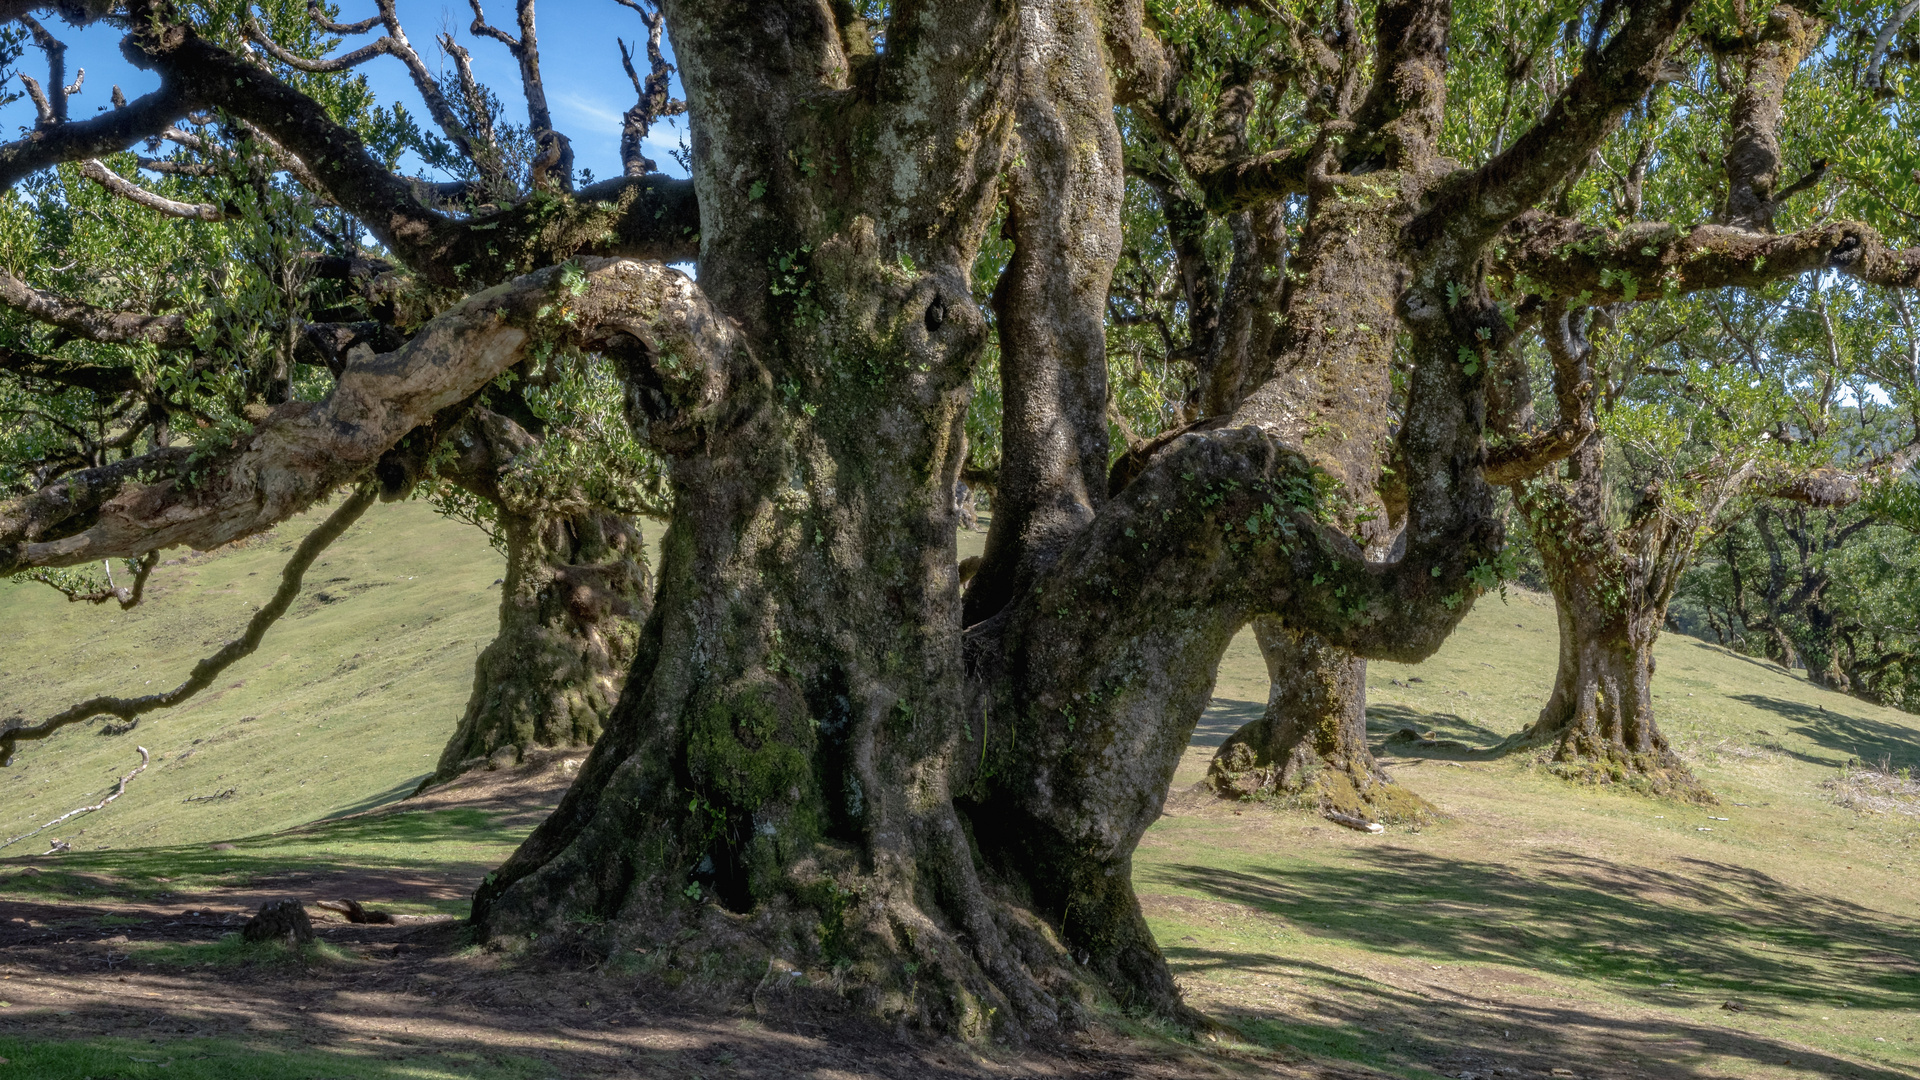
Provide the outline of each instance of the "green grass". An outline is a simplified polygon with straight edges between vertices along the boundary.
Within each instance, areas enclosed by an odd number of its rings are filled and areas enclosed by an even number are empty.
[[[130,943],[127,950],[143,962],[183,967],[294,966],[329,965],[349,968],[359,962],[359,956],[322,940],[294,948],[283,942],[248,942],[236,931],[209,943],[174,943],[160,942]]]
[[[1822,690],[1783,670],[1686,637],[1661,641],[1655,689],[1659,723],[1724,804],[1708,809],[1556,780],[1524,754],[1501,759],[1452,752],[1385,758],[1398,781],[1438,804],[1448,821],[1369,837],[1264,807],[1176,814],[1154,825],[1135,860],[1135,879],[1154,930],[1195,1004],[1238,1021],[1249,1038],[1420,1077],[1449,1055],[1549,1047],[1582,1069],[1663,1067],[1662,1076],[1920,1075],[1920,816],[1858,814],[1835,805],[1825,786],[1852,759],[1920,764],[1920,720]],[[1550,600],[1519,593],[1485,600],[1428,664],[1369,666],[1370,725],[1377,753],[1392,754],[1386,736],[1404,725],[1487,747],[1532,721],[1550,685],[1557,648]],[[1227,731],[1262,708],[1258,651],[1244,634],[1229,653],[1205,730]],[[1184,762],[1175,788],[1199,779],[1211,749],[1195,748]]]
[[[107,737],[98,723],[70,728],[42,742],[22,744],[13,767],[0,772],[0,840],[26,832],[71,809],[97,801],[117,777],[138,763],[137,744],[154,752],[154,762],[113,805],[3,851],[7,856],[45,851],[48,836],[67,838],[78,850],[190,843],[264,833],[392,802],[408,793],[435,763],[469,695],[474,657],[494,635],[503,562],[475,528],[440,518],[422,503],[377,504],[313,566],[301,597],[255,652],[182,707],[148,715],[128,734]],[[171,550],[151,577],[146,601],[131,611],[71,603],[43,585],[0,583],[0,624],[8,627],[8,647],[0,652],[0,714],[37,719],[94,693],[137,695],[175,686],[198,660],[235,636],[277,585],[279,569],[295,544],[326,512],[321,508],[241,546],[206,556]],[[186,803],[231,789],[228,797]]]
[[[1920,817],[1845,810],[1826,785],[1854,760],[1920,766],[1920,720],[1818,689],[1796,675],[1689,638],[1664,638],[1654,690],[1660,725],[1723,805],[1690,806],[1556,780],[1527,757],[1394,750],[1385,738],[1403,725],[1488,747],[1533,720],[1550,685],[1557,645],[1550,601],[1521,592],[1483,600],[1437,657],[1419,666],[1372,664],[1368,679],[1372,736],[1396,778],[1447,814],[1439,824],[1365,837],[1296,810],[1188,802],[1150,828],[1133,864],[1144,910],[1192,1004],[1229,1023],[1245,1042],[1364,1064],[1404,1077],[1491,1073],[1473,1061],[1527,1060],[1517,1075],[1546,1075],[1550,1064],[1592,1076],[1909,1078],[1920,1074]],[[451,808],[338,818],[398,798],[430,766],[465,702],[474,652],[492,635],[500,562],[476,532],[406,504],[377,507],[313,575],[335,601],[307,600],[205,699],[115,738],[80,729],[24,749],[0,782],[0,830],[9,836],[92,798],[143,742],[161,759],[110,808],[78,824],[74,854],[0,866],[0,901],[67,900],[99,917],[117,900],[170,901],[198,892],[356,874],[360,899],[400,912],[464,914],[466,889],[425,896],[398,883],[425,866],[471,881],[503,860],[531,823],[526,815]],[[137,690],[150,670],[172,680],[243,621],[301,529],[291,524],[266,543],[156,571],[152,606],[129,614],[69,606],[41,587],[0,587],[17,647],[0,658],[8,705],[34,716],[96,689]],[[418,1049],[401,1064],[361,1050],[186,1040],[154,1045],[103,1039],[33,1045],[0,1040],[5,1076],[543,1076],[524,1062]],[[1267,680],[1250,633],[1233,641],[1176,789],[1200,778],[1213,745],[1263,708]],[[177,964],[290,963],[293,958],[221,942],[172,948]],[[173,1063],[132,1066],[147,1046]],[[978,553],[984,534],[962,534],[961,555]],[[228,800],[181,801],[233,785]]]
[[[463,890],[439,898],[423,898],[400,882],[429,867],[453,876],[477,878],[504,861],[524,835],[526,825],[509,825],[515,814],[458,808],[373,815],[318,823],[286,831],[236,840],[224,851],[200,844],[72,853],[0,874],[0,899],[80,901],[98,907],[118,900],[159,902],[220,889],[265,888],[285,879],[353,875],[365,886],[354,898],[398,914],[466,914],[470,899]],[[379,891],[384,880],[395,895]]]
[[[0,1077],[30,1077],[36,1080],[321,1080],[350,1077],[354,1080],[515,1080],[554,1077],[553,1067],[529,1058],[478,1051],[412,1049],[403,1056],[368,1047],[317,1048],[273,1043],[267,1040],[98,1038],[78,1040],[0,1038]]]

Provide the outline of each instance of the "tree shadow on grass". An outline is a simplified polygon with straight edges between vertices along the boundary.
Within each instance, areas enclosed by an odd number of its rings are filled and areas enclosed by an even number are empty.
[[[335,820],[386,807],[404,800],[418,788],[422,780],[432,774],[422,774],[400,782],[384,791],[364,798],[355,803],[326,815],[323,820]]]
[[[250,890],[290,889],[330,879],[353,881],[365,897],[397,898],[414,894],[444,893],[453,881],[462,894],[501,861],[527,828],[510,812],[452,808],[319,822],[287,833],[240,839],[220,846],[201,844],[70,853],[51,858],[29,857],[0,860],[0,899],[61,901],[160,900],[195,889]]]
[[[1487,754],[1505,738],[1504,734],[1452,713],[1431,713],[1396,704],[1381,704],[1367,706],[1368,729],[1376,753],[1455,759]],[[1430,732],[1437,740],[1450,740],[1469,744],[1469,748],[1423,747],[1416,742],[1392,737],[1405,728],[1424,735]]]
[[[1828,767],[1839,767],[1852,757],[1874,765],[1886,758],[1893,767],[1920,766],[1920,728],[1899,725],[1758,694],[1731,695],[1731,699],[1775,714],[1794,724],[1791,730],[1819,746],[1834,751],[1836,756],[1829,757],[1788,750],[1784,752],[1805,762]]]
[[[1573,1052],[1574,1027],[1585,1045],[1611,1045],[1632,1060],[1666,1057],[1661,1076],[1702,1077],[1664,1037],[1673,1033],[1758,1064],[1790,1060],[1816,1072],[1891,1080],[1912,1075],[1814,1054],[1788,1042],[1686,1017],[1687,1011],[1736,999],[1754,1013],[1812,1004],[1904,1012],[1920,1007],[1920,922],[1790,886],[1752,869],[1701,859],[1683,860],[1678,871],[1624,865],[1562,850],[1534,854],[1518,867],[1447,859],[1402,847],[1357,849],[1347,863],[1317,868],[1311,875],[1193,865],[1173,865],[1143,875],[1143,884],[1173,886],[1283,917],[1309,935],[1361,948],[1377,956],[1426,962],[1500,965],[1522,981],[1535,971],[1606,984],[1663,1012],[1659,1017],[1619,1017],[1566,1006],[1511,1005],[1454,993],[1476,1009],[1499,1005],[1494,1023],[1513,1025],[1523,1043]],[[1263,970],[1320,985],[1333,1003],[1331,1015],[1353,1024],[1411,1016],[1436,1005],[1370,981],[1271,955],[1184,951],[1175,945],[1168,957],[1189,970],[1232,969],[1237,977]],[[1396,1036],[1425,1058],[1446,1048],[1416,1031]],[[1519,1053],[1496,1035],[1477,1048],[1484,1056]],[[1360,994],[1356,979],[1373,987]]]
[[[1255,702],[1215,697],[1197,724],[1190,739],[1190,746],[1218,747],[1242,727],[1264,715],[1266,706],[1264,702]]]

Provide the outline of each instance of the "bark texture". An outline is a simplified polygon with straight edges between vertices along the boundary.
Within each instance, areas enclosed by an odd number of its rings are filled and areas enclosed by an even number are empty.
[[[624,519],[604,511],[590,510],[575,514],[507,516],[500,522],[508,548],[498,634],[476,660],[474,687],[461,722],[443,754],[434,779],[446,779],[483,761],[496,766],[520,762],[530,748],[586,747],[598,739],[633,658],[639,623],[650,604],[650,580],[637,530]]]
[[[402,348],[348,360],[326,402],[284,406],[188,484],[182,456],[88,477],[0,508],[0,571],[233,539],[285,517],[391,453],[408,432],[442,426],[502,372],[549,348],[588,348],[621,366],[634,431],[670,463],[674,498],[649,611],[619,700],[563,803],[477,892],[472,919],[482,940],[586,963],[638,963],[673,981],[740,991],[787,965],[891,1019],[972,1038],[1072,1027],[1098,999],[1181,1017],[1180,997],[1131,889],[1131,854],[1160,808],[1229,639],[1252,619],[1274,616],[1315,643],[1286,683],[1316,718],[1316,752],[1360,718],[1354,656],[1412,661],[1431,655],[1490,578],[1503,542],[1483,442],[1487,363],[1519,332],[1486,282],[1489,257],[1596,282],[1636,259],[1685,262],[1684,287],[1824,266],[1909,279],[1920,260],[1888,252],[1857,225],[1771,239],[1720,226],[1643,238],[1517,218],[1564,184],[1653,83],[1690,8],[1684,0],[1632,0],[1540,124],[1477,169],[1441,156],[1450,6],[1436,0],[1381,0],[1369,37],[1348,25],[1313,67],[1315,109],[1305,144],[1259,155],[1184,142],[1188,172],[1221,179],[1206,205],[1247,214],[1246,291],[1280,288],[1276,319],[1219,320],[1222,364],[1205,395],[1220,413],[1144,449],[1108,476],[1100,321],[1118,233],[1116,99],[1167,104],[1158,129],[1180,140],[1179,80],[1136,5],[1077,0],[899,0],[887,6],[883,50],[848,5],[799,0],[713,0],[662,5],[693,121],[691,183],[629,177],[569,194],[560,176],[521,203],[463,217],[444,213],[266,65],[230,52],[135,0],[132,46],[177,89],[58,145],[135,139],[154,110],[219,108],[265,131],[422,280],[448,290],[499,281],[431,321]],[[995,292],[1009,411],[989,557],[962,597],[953,544],[967,395],[989,333],[968,278],[1004,187],[1016,258]],[[1310,213],[1281,285],[1272,199],[1305,193]],[[699,279],[624,258],[553,264],[597,251],[680,258],[698,231]],[[529,550],[605,566],[591,538],[552,543],[531,526]],[[1388,409],[1395,339],[1409,362],[1399,423]],[[1379,496],[1385,454],[1397,463],[1392,505]]]
[[[1652,694],[1653,652],[1673,589],[1706,524],[1698,513],[1677,513],[1660,504],[1658,492],[1649,492],[1626,527],[1617,531],[1607,524],[1601,441],[1588,440],[1567,462],[1566,477],[1542,477],[1514,487],[1516,505],[1531,534],[1556,601],[1560,627],[1559,658],[1554,687],[1539,718],[1524,734],[1525,741],[1544,746],[1552,771],[1568,779],[1617,784],[1706,804],[1717,801],[1675,754],[1655,722]]]
[[[1291,630],[1277,619],[1258,618],[1252,624],[1270,675],[1270,695],[1265,713],[1228,738],[1210,764],[1206,782],[1219,796],[1238,799],[1292,799],[1325,811],[1384,822],[1420,822],[1436,816],[1429,803],[1396,783],[1372,755],[1366,732],[1365,661],[1325,643],[1315,635]]]
[[[651,605],[652,580],[637,527],[619,515],[591,504],[576,487],[549,490],[514,476],[515,460],[533,446],[536,438],[508,418],[485,408],[475,408],[452,438],[456,450],[441,473],[496,507],[498,535],[507,555],[497,636],[477,658],[470,702],[429,783],[446,780],[483,762],[496,766],[520,762],[531,748],[586,747],[599,737],[634,657],[640,625]]]

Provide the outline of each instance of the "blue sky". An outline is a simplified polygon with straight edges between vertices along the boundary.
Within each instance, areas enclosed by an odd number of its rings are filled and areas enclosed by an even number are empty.
[[[638,48],[646,29],[638,14],[610,0],[543,0],[537,9],[543,79],[556,126],[573,140],[577,167],[589,168],[597,179],[621,174],[618,145],[622,114],[636,99],[621,65],[616,37]],[[407,37],[431,69],[449,65],[435,39],[446,31],[472,53],[476,74],[495,90],[515,123],[526,123],[525,104],[516,64],[504,46],[489,39],[475,39],[466,31],[472,19],[470,6],[431,0],[400,0],[397,5]],[[109,105],[112,85],[119,84],[130,99],[156,86],[158,79],[129,65],[118,51],[120,33],[107,26],[77,29],[52,16],[43,24],[67,45],[68,80],[82,66],[87,73],[83,91],[70,101],[70,116],[78,121]],[[362,67],[381,102],[400,101],[427,127],[426,110],[399,60],[380,56]],[[685,117],[655,126],[645,151],[665,173],[686,175],[667,153],[685,132]],[[14,138],[35,119],[32,103],[24,98],[0,109],[0,138]],[[512,0],[483,0],[489,23],[513,33],[517,31]],[[342,0],[339,20],[349,22],[375,14],[371,0]],[[45,82],[44,54],[29,45],[19,69]],[[350,50],[379,36],[379,31],[345,41],[340,51]],[[673,93],[681,93],[676,76]]]

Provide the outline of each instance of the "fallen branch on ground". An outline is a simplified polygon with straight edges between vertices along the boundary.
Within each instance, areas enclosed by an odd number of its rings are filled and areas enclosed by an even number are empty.
[[[341,914],[351,923],[360,924],[393,924],[396,920],[389,912],[367,909],[355,901],[347,898],[337,901],[317,901],[316,906]]]
[[[1384,825],[1359,817],[1328,809],[1322,812],[1324,817],[1333,822],[1358,831],[1374,834],[1384,832]]]
[[[27,839],[78,815],[99,810],[118,798],[125,791],[127,783],[147,768],[150,761],[150,754],[144,746],[137,747],[142,759],[141,764],[119,779],[113,791],[98,803],[73,810],[28,833],[16,836],[0,844],[0,848],[4,848],[24,839]],[[55,850],[61,849],[56,841]]]

